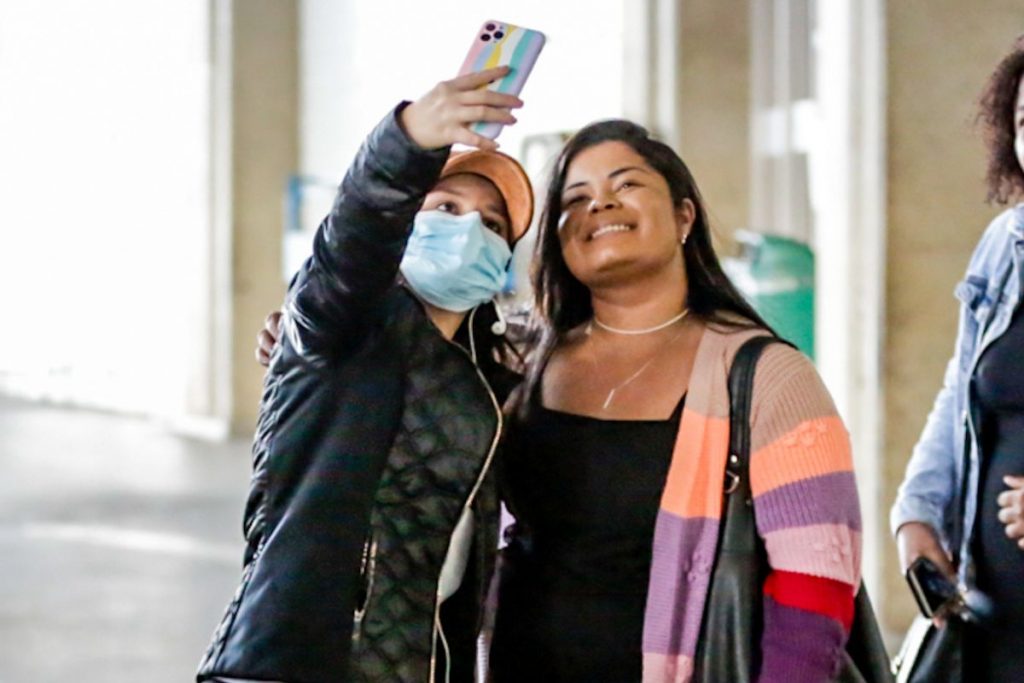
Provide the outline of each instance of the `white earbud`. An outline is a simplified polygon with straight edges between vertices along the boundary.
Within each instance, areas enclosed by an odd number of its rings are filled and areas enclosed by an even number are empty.
[[[491,329],[492,333],[496,335],[504,335],[507,330],[507,323],[500,306],[494,301],[494,306],[497,317],[498,318],[496,322],[492,324]]]

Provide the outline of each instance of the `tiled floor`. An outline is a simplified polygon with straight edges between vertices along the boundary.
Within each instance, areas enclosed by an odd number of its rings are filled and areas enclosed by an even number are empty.
[[[55,409],[0,398],[0,683],[185,682],[192,678],[197,661],[238,579],[242,549],[240,521],[249,475],[249,446],[247,440],[214,445],[171,436],[151,422],[90,412]]]

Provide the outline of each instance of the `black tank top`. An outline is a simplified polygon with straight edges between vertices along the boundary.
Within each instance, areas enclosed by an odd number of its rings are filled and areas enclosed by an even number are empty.
[[[1024,476],[1024,317],[1018,307],[1006,332],[985,350],[978,364],[974,378],[975,396],[981,409],[980,433],[981,459],[981,476],[974,550],[978,587],[994,599],[998,622],[992,631],[972,640],[972,667],[978,667],[978,681],[999,681],[1024,680],[1024,551],[1018,547],[1016,541],[1006,536],[1004,524],[997,517],[999,509],[997,497],[1009,487],[1002,481],[1005,475]]]
[[[682,398],[669,420],[605,420],[546,409],[535,399],[528,418],[511,426],[502,461],[502,493],[517,518],[517,533],[507,552],[490,663],[497,682],[539,680],[606,682],[640,681],[642,661],[641,640],[655,522],[683,407]]]

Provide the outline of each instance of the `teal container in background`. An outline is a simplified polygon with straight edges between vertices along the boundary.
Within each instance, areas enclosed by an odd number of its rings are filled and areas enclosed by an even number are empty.
[[[814,353],[814,254],[807,245],[794,239],[739,230],[733,235],[740,247],[739,256],[723,260],[723,265],[731,280],[754,307],[781,336],[794,344],[813,360]]]

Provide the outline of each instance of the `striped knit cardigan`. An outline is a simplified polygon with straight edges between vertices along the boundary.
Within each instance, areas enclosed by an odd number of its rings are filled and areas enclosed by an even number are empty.
[[[848,434],[810,360],[792,348],[777,344],[767,347],[757,365],[752,400],[750,473],[758,532],[764,542],[771,571],[765,583],[761,682],[823,683],[835,674],[852,620],[854,596],[860,581],[861,523]],[[656,524],[643,636],[643,683],[686,683],[691,677],[722,513],[722,487],[729,440],[728,370],[741,343],[763,331],[706,329],[699,346]]]

